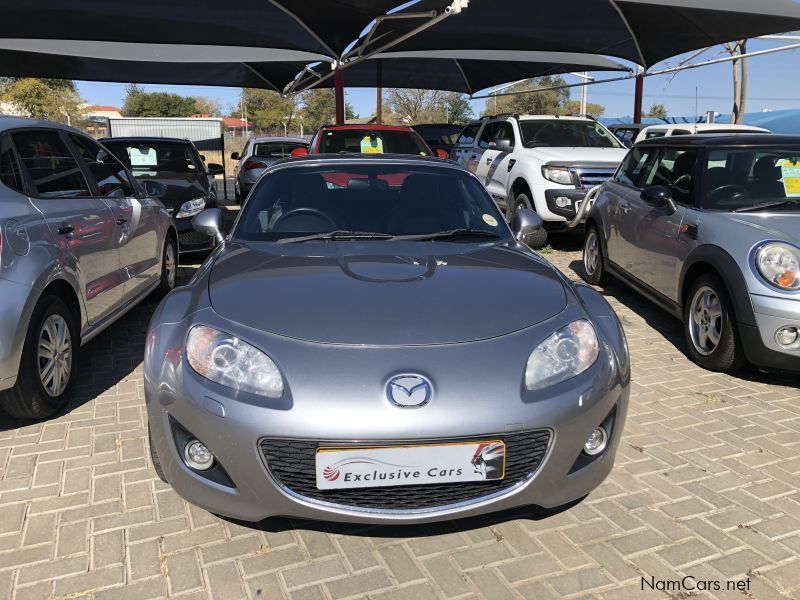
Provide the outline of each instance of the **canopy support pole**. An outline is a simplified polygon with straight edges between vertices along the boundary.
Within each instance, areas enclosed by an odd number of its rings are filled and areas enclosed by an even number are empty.
[[[635,94],[634,103],[633,122],[639,125],[642,121],[643,88],[644,80],[644,75],[641,71],[636,77],[635,82]]]
[[[377,87],[376,110],[376,124],[383,124],[383,98],[382,75],[382,62],[379,58],[377,61]]]
[[[336,116],[336,125],[345,125],[345,111],[344,88],[344,79],[341,67],[337,66],[334,71],[335,93],[335,102],[336,108],[335,112]]]

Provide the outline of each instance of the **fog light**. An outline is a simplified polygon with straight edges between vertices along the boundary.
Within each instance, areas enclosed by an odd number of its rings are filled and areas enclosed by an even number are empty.
[[[788,347],[793,346],[798,342],[798,338],[800,338],[800,330],[796,327],[785,327],[778,330],[775,336],[777,341],[781,346]]]
[[[556,197],[555,199],[555,203],[557,207],[561,208],[565,208],[571,206],[572,206],[572,201],[570,198],[561,196],[562,197]]]
[[[591,434],[584,445],[584,452],[591,457],[599,454],[606,448],[608,439],[606,430],[602,427],[597,427]]]
[[[199,440],[192,440],[187,442],[184,448],[184,460],[189,467],[196,470],[204,471],[210,469],[214,462],[214,456],[208,448],[203,445]]]

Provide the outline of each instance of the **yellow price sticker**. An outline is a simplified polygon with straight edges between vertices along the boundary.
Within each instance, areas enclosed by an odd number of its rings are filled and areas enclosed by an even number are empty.
[[[361,146],[361,153],[366,154],[383,154],[383,149],[382,140],[377,137],[365,136],[361,141],[360,148]]]

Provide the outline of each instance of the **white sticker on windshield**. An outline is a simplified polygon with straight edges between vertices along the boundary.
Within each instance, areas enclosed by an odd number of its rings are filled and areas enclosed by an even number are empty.
[[[783,160],[778,163],[781,168],[782,176],[782,180],[784,187],[786,197],[800,197],[800,163],[793,164],[787,160]]]
[[[482,217],[484,222],[489,225],[495,228],[498,224],[497,220],[492,216],[488,214],[483,214]]]

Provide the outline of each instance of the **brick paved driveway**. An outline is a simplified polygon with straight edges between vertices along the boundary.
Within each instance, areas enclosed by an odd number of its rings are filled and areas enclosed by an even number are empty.
[[[619,285],[606,290],[625,325],[632,351],[634,380],[629,417],[614,472],[605,484],[578,506],[545,519],[533,514],[491,522],[479,520],[419,529],[357,528],[298,522],[274,522],[258,528],[231,524],[185,503],[155,477],[147,452],[141,365],[145,330],[155,304],[145,303],[84,348],[76,399],[69,413],[48,422],[22,426],[0,415],[0,598],[90,598],[114,600],[160,598],[353,598],[425,600],[429,598],[680,598],[689,596],[740,599],[800,598],[800,393],[794,381],[747,372],[736,378],[701,371],[684,357],[679,324]],[[665,581],[686,575],[715,582],[750,578],[749,592],[641,591],[642,577]],[[578,240],[568,240],[548,257],[573,278],[579,263]]]

